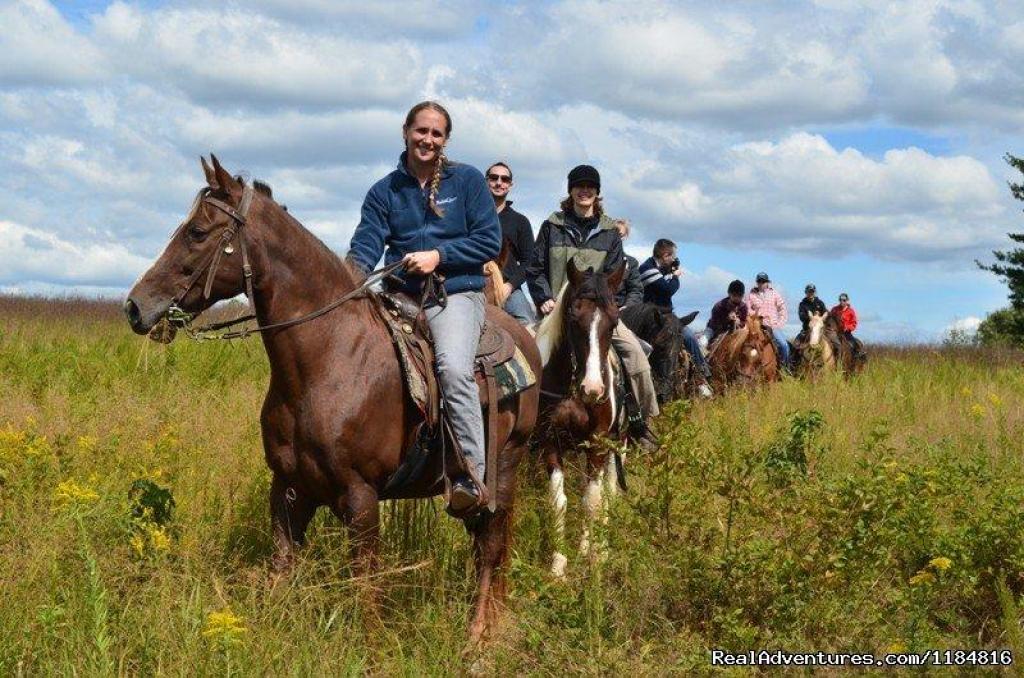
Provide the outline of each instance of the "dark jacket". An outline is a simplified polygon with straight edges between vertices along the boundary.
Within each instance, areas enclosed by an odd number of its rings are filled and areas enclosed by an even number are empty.
[[[533,249],[533,256],[526,272],[528,286],[534,301],[538,307],[558,294],[565,281],[568,262],[571,258],[580,270],[593,268],[607,274],[619,269],[624,261],[622,242],[613,220],[603,214],[589,230],[570,209],[569,214],[559,211],[554,213],[542,224]]]
[[[805,296],[798,305],[798,316],[802,324],[803,331],[806,332],[808,330],[809,318],[812,313],[816,313],[822,315],[826,314],[828,310],[824,303],[819,297],[815,297],[813,301],[809,301]]]
[[[735,312],[741,324],[746,322],[748,315],[748,308],[746,303],[742,301],[734,304],[729,297],[725,297],[714,305],[707,326],[712,329],[714,337],[732,331],[733,327],[732,321],[728,318],[729,314]]]
[[[506,201],[505,206],[498,214],[501,227],[503,240],[508,240],[510,244],[509,256],[502,272],[504,278],[514,289],[518,289],[526,280],[526,268],[531,259],[534,245],[534,237],[531,225],[527,217],[512,209],[512,201]]]
[[[680,286],[680,279],[669,270],[659,268],[653,257],[649,257],[639,268],[639,272],[644,291],[643,302],[649,302],[670,310],[673,308],[672,296],[677,292]]]
[[[627,265],[627,270],[619,290],[616,294],[616,303],[620,308],[641,303],[644,301],[643,296],[643,286],[641,282],[639,271],[639,264],[638,260],[630,255],[623,255]]]
[[[436,249],[440,254],[439,272],[445,277],[445,288],[448,293],[484,289],[483,264],[499,255],[501,231],[493,200],[482,174],[470,165],[452,163],[443,170],[436,202],[444,211],[443,218],[434,214],[427,205],[429,186],[421,190],[418,180],[406,170],[406,155],[403,151],[397,168],[370,188],[363,203],[360,221],[352,238],[348,257],[367,271],[372,270],[385,253],[385,266],[399,260],[407,253]],[[403,273],[399,276],[406,280],[403,290],[416,294],[422,283],[422,276],[407,276]]]

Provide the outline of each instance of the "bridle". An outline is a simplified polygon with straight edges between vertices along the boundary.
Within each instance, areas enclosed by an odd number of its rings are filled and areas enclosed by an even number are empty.
[[[244,338],[252,334],[294,326],[319,317],[333,310],[349,300],[363,294],[376,283],[404,266],[404,262],[400,260],[371,272],[359,286],[327,305],[315,311],[290,320],[217,334],[221,330],[255,319],[257,314],[252,312],[227,321],[212,323],[196,328],[190,326],[194,315],[183,310],[178,306],[205,273],[206,279],[203,289],[204,298],[209,300],[221,257],[235,252],[231,242],[237,237],[242,257],[242,273],[244,286],[250,308],[254,310],[253,274],[249,259],[246,239],[243,231],[253,199],[254,188],[246,183],[237,210],[229,204],[210,195],[211,190],[208,186],[200,190],[195,199],[190,215],[195,213],[202,204],[208,204],[227,215],[232,221],[221,234],[220,241],[214,249],[192,273],[172,300],[165,317],[170,324],[182,329],[195,340]],[[434,276],[429,276],[427,283],[430,290],[434,291]],[[180,228],[187,228],[188,218]]]
[[[204,299],[210,299],[212,286],[222,255],[235,252],[230,243],[238,236],[243,262],[242,271],[246,294],[251,304],[253,299],[252,278],[252,270],[249,261],[247,245],[241,230],[245,225],[248,211],[251,205],[254,189],[248,183],[244,188],[238,209],[210,195],[211,188],[205,187],[198,192],[192,213],[195,214],[196,209],[203,204],[208,204],[226,214],[232,220],[228,227],[221,233],[220,242],[193,272],[179,291],[171,300],[171,308],[180,311],[179,304],[205,272],[207,276],[203,291]],[[183,227],[187,226],[187,220]]]

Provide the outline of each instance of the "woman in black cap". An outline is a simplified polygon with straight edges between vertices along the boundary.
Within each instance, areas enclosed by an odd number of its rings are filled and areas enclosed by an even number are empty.
[[[604,213],[600,191],[600,174],[591,165],[579,165],[569,172],[568,183],[569,196],[562,201],[559,210],[551,214],[542,224],[533,251],[532,259],[526,273],[528,287],[541,315],[547,315],[554,307],[556,298],[565,284],[568,262],[572,259],[579,270],[590,268],[608,274],[620,269],[624,262],[623,246],[615,221]],[[616,326],[611,342],[622,359],[629,378],[631,389],[639,404],[644,418],[660,414],[649,364],[638,339],[621,321]],[[634,431],[637,438],[644,436],[649,432]]]

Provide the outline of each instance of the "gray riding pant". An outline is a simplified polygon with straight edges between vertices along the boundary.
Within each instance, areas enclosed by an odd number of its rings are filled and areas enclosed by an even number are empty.
[[[452,427],[469,465],[480,481],[484,481],[485,463],[484,427],[479,398],[479,390],[474,377],[475,356],[485,317],[485,298],[482,292],[467,291],[448,295],[446,308],[435,306],[424,309],[434,341],[437,368]]]

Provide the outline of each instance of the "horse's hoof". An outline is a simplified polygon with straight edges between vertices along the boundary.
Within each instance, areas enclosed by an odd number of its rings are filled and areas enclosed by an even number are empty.
[[[550,572],[553,577],[560,579],[566,579],[565,571],[567,563],[567,559],[566,556],[560,553],[554,553],[553,560]]]

